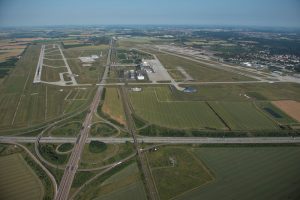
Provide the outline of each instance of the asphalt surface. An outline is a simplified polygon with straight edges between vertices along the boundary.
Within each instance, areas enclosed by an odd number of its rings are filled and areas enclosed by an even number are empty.
[[[300,137],[235,137],[230,138],[202,137],[136,137],[137,142],[149,143],[170,144],[284,144],[289,143],[300,144]],[[114,137],[116,138],[109,137],[90,137],[85,140],[86,143],[89,143],[91,141],[100,141],[111,144],[116,144],[128,142],[133,142],[133,138],[125,137]],[[0,136],[0,143],[10,142],[21,143],[34,143],[37,139],[37,137],[30,137],[8,136]],[[72,137],[43,137],[40,139],[40,143],[75,143],[78,138]]]
[[[42,72],[43,64],[44,57],[45,45],[42,45],[41,48],[40,54],[36,70],[34,78],[33,83],[37,83],[41,82],[41,76]]]
[[[73,181],[79,164],[82,152],[90,131],[90,127],[91,125],[94,112],[96,112],[102,95],[104,86],[100,85],[97,90],[93,100],[91,104],[87,115],[82,125],[81,131],[80,132],[75,142],[75,144],[69,160],[64,172],[64,174],[61,180],[55,200],[64,200],[68,199],[69,194],[71,187]],[[105,79],[107,78],[110,61],[111,48],[113,43],[113,40],[111,40],[107,63],[102,79],[101,83],[105,83]]]

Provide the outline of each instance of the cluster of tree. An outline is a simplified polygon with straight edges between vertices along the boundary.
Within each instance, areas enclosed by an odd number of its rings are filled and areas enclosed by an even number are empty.
[[[103,142],[97,141],[91,141],[89,145],[89,151],[93,153],[99,153],[105,151],[107,149],[107,145]]]
[[[67,159],[67,155],[60,155],[55,152],[55,148],[54,145],[50,144],[43,144],[45,145],[40,145],[40,151],[42,155],[50,161],[55,163],[58,164],[63,164]]]
[[[106,36],[102,36],[98,37],[93,37],[89,38],[89,42],[93,43],[94,45],[109,44],[110,40],[110,37]]]
[[[43,199],[45,200],[49,200],[53,199],[53,194],[52,187],[48,187],[52,184],[48,176],[41,167],[36,164],[30,157],[26,156],[25,155],[25,160],[28,165],[32,168],[37,176],[42,180],[45,190],[46,190]]]

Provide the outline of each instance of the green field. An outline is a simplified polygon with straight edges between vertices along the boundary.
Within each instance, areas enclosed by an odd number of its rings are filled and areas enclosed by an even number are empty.
[[[69,159],[70,153],[66,154],[61,154],[57,152],[56,151],[59,145],[57,144],[52,144],[49,143],[45,144],[40,144],[39,147],[40,154],[41,154],[43,158],[51,163],[59,165],[63,165],[67,163],[68,159]]]
[[[118,161],[127,157],[131,155],[135,152],[134,149],[133,145],[131,143],[128,143],[124,144],[107,144],[107,148],[103,151],[99,153],[92,153],[89,149],[89,145],[87,144],[85,145],[80,164],[81,169],[82,168],[93,168],[107,165]]]
[[[124,166],[119,167],[108,173],[100,177],[95,180],[89,185],[80,193],[74,199],[81,199],[114,200],[124,199],[125,200],[145,200],[147,199],[143,183],[141,180],[140,173],[136,163],[131,161],[131,164],[127,164]]]
[[[207,128],[212,129],[223,129],[226,127],[224,125],[207,105],[205,102],[181,101],[168,101],[169,95],[165,96],[159,95],[157,97],[156,88],[150,88],[144,87],[142,92],[136,93],[132,92],[129,93],[130,99],[134,109],[136,115],[140,117],[145,120],[155,124],[167,127],[184,129],[185,128],[194,128],[203,129]]]
[[[212,67],[206,66],[202,64],[182,58],[180,58],[176,56],[166,54],[158,53],[156,54],[158,58],[167,70],[170,69],[172,70],[177,68],[175,67],[181,67],[196,80],[201,81],[235,81],[248,80],[252,80],[254,79],[250,78],[234,73],[228,72],[224,70],[216,69]]]
[[[98,83],[101,76],[104,71],[105,66],[106,62],[107,52],[108,46],[104,45],[100,45],[102,46],[87,46],[75,48],[71,48],[65,49],[63,51],[73,73],[79,75],[76,79],[78,83],[83,83],[81,84],[88,83]],[[99,56],[102,51],[102,56],[93,63],[92,66],[87,67],[87,66],[84,67],[78,58],[79,57],[95,55]]]
[[[219,84],[197,85],[191,85],[199,90],[195,93],[187,94],[174,90],[173,97],[178,100],[185,100],[189,101],[193,100],[210,101],[248,101],[253,100],[260,101],[264,101],[271,100],[269,101],[280,100],[284,100],[288,99],[293,100],[300,101],[300,88],[298,84],[288,83],[275,83],[271,84],[267,83],[257,83],[253,84]],[[246,94],[250,99],[245,96]]]
[[[300,175],[300,147],[246,147],[224,148],[220,147],[216,148],[210,147],[212,148],[195,148],[194,151],[196,156],[205,163],[208,168],[215,174],[216,180],[206,185],[181,195],[174,199],[183,200],[188,199],[190,200],[199,199],[248,200],[256,199],[257,200],[263,200],[270,199],[274,200],[289,199],[300,199]]]
[[[213,174],[207,168],[204,164],[193,155],[190,151],[185,148],[175,147],[162,147],[157,151],[147,153],[147,157],[149,161],[149,165],[151,169],[159,195],[162,200],[172,198],[183,193],[187,191],[201,186],[210,182],[214,180]]]
[[[102,112],[103,112],[116,121],[121,124],[125,124],[125,116],[122,103],[121,97],[117,88],[106,88],[105,91],[105,97],[104,102],[102,106]]]
[[[41,80],[42,79],[44,81],[51,82],[55,82],[60,81],[60,78],[59,73],[67,72],[67,68],[64,67],[60,68],[53,68],[45,66],[44,65],[42,72]]]
[[[82,124],[81,122],[69,122],[71,123],[67,123],[61,126],[59,126],[50,131],[50,134],[53,136],[71,137],[73,136],[73,137],[78,135],[80,131]]]
[[[62,144],[57,147],[57,151],[61,153],[63,153],[68,152],[72,150],[74,146],[74,144],[70,143],[64,143]]]
[[[227,130],[227,127],[234,131],[265,131],[280,130],[279,125],[287,125],[298,124],[296,122],[270,103],[269,99],[282,99],[283,93],[285,87],[289,89],[289,97],[292,99],[298,99],[298,88],[293,84],[279,84],[278,90],[271,84],[263,84],[259,86],[252,85],[217,85],[195,86],[199,90],[195,93],[188,94],[172,89],[168,86],[152,87],[143,87],[143,92],[129,92],[130,99],[136,116],[150,123],[163,127],[178,129],[198,129],[221,130]],[[248,96],[249,93],[253,95],[253,91],[260,87],[254,98]],[[262,94],[265,94],[264,100],[257,100],[258,96],[262,99]],[[279,113],[277,118],[271,114],[273,112]],[[275,93],[267,93],[268,89]]]
[[[33,84],[33,79],[40,52],[40,45],[31,45],[26,50],[21,59],[17,62],[16,66],[12,71],[10,75],[6,77],[0,85],[0,130],[7,134],[6,130],[16,128],[27,128],[42,124],[47,121],[55,119],[65,114],[71,113],[79,109],[83,109],[91,100],[91,96],[94,91],[94,87],[80,87],[79,89],[70,87],[62,87],[40,84]],[[76,94],[71,99],[72,93]],[[52,76],[51,73],[47,76]],[[55,77],[57,74],[55,71]]]
[[[209,103],[213,108],[226,123],[232,130],[273,130],[278,128],[278,127],[275,122],[272,121],[256,108],[254,104],[250,102],[211,102]]]
[[[102,192],[100,193],[100,197],[96,198],[98,200],[102,199],[105,200],[116,200],[120,199],[129,200],[140,200],[147,199],[143,183],[140,178],[140,175],[139,170],[136,163],[133,163],[118,173],[115,174],[103,182],[101,185]]]
[[[37,176],[27,164],[23,158],[20,154],[12,154],[4,157],[0,157],[0,199],[11,200],[34,200],[43,199],[44,193],[43,185]]]
[[[116,136],[119,132],[116,128],[110,125],[111,124],[104,123],[98,122],[100,123],[96,123],[91,126],[91,128],[90,135],[92,136],[96,136],[107,137]]]

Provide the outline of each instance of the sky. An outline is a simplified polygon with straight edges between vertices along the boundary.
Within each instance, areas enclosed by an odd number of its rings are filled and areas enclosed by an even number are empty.
[[[33,26],[66,25],[129,25],[133,24],[138,25],[158,24],[181,25],[231,25],[254,26],[283,27],[300,27],[300,0],[0,0],[0,26]]]

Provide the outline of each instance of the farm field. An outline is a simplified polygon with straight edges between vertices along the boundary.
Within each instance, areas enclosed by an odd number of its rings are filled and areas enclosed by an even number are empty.
[[[149,122],[158,125],[173,128],[186,128],[209,129],[221,129],[225,130],[225,126],[214,112],[218,114],[232,130],[279,130],[279,124],[293,124],[297,122],[272,105],[269,101],[258,101],[252,102],[246,94],[246,91],[237,94],[238,89],[232,91],[232,95],[230,96],[222,92],[223,88],[218,88],[215,86],[207,86],[199,87],[197,94],[189,94],[181,93],[175,90],[171,91],[169,87],[163,86],[161,87],[144,87],[142,92],[138,93],[130,92],[130,98],[136,115]],[[275,117],[263,109],[264,107],[269,107],[280,114],[283,117],[272,119]],[[227,101],[212,101],[213,99],[225,100]],[[189,96],[193,97],[189,100]],[[208,103],[211,107],[210,109],[207,103]]]
[[[149,164],[159,195],[161,200],[169,199],[173,198],[183,193],[208,183],[214,180],[213,174],[209,170],[203,163],[199,160],[186,148],[176,147],[161,147],[159,150],[147,153],[147,156]]]
[[[283,111],[288,115],[299,122],[300,122],[300,104],[299,102],[286,100],[287,101],[273,101],[272,103]]]
[[[5,40],[1,39],[0,42],[0,62],[2,62],[12,57],[14,57],[19,55],[23,52],[26,47],[28,43],[28,41],[18,41],[11,39],[13,40]]]
[[[101,189],[104,190],[100,193],[100,197],[96,198],[98,200],[102,199],[105,200],[115,200],[119,199],[132,200],[147,200],[145,191],[144,186],[140,178],[140,173],[138,167],[136,163],[133,163],[128,166],[119,172],[115,174],[106,180],[101,184]]]
[[[111,88],[107,87],[105,90],[105,97],[104,102],[102,106],[102,112],[103,112],[108,115],[113,119],[117,121],[117,122],[121,124],[125,124],[125,116],[122,103],[121,96],[120,96],[118,88]]]
[[[52,120],[64,114],[68,114],[86,106],[90,100],[91,96],[93,92],[93,87],[85,87],[84,89],[76,88],[72,88],[60,87],[45,85],[31,85],[29,89],[25,88],[23,92],[19,93],[11,93],[0,94],[0,129],[15,127],[30,127],[39,124],[43,123],[49,120]]]
[[[0,199],[11,200],[36,200],[43,199],[44,191],[43,185],[37,176],[27,164],[21,155],[22,154],[14,154],[6,156],[0,157]]]
[[[169,102],[161,101],[160,97],[156,97],[156,93],[154,88],[144,87],[142,92],[135,93],[131,92],[129,93],[130,99],[136,115],[140,117],[145,120],[155,124],[167,127],[184,129],[185,128],[195,128],[202,129],[206,128],[215,129],[223,129],[226,127],[224,125],[205,102],[181,101],[171,101]],[[169,98],[168,96],[161,98]]]
[[[260,101],[255,103],[268,117],[280,124],[283,125],[297,124],[297,121],[292,118],[285,113],[277,107],[274,105],[273,104],[275,103]]]
[[[162,101],[166,100],[181,101],[220,101],[218,100],[227,101],[265,101],[284,100],[289,99],[297,101],[300,101],[300,89],[297,84],[285,83],[267,84],[269,83],[258,83],[256,84],[218,84],[196,85],[188,85],[193,87],[197,89],[197,93],[183,93],[174,89],[171,91],[169,86],[164,86],[156,87],[156,92],[159,97]],[[187,85],[181,85],[182,87],[186,87]]]
[[[277,199],[299,199],[300,181],[299,171],[300,165],[300,147],[216,147],[209,147],[205,148],[195,148],[194,152],[197,157],[204,162],[207,167],[214,173],[216,179],[208,184],[186,193],[173,199],[179,200],[190,199],[190,200],[203,199],[222,199],[227,200],[237,199],[246,200],[255,199],[259,200],[272,199],[276,200]]]
[[[209,103],[213,108],[220,116],[232,130],[274,130],[278,128],[278,127],[275,122],[272,121],[268,118],[261,112],[258,110],[252,102],[209,102]]]
[[[141,179],[139,170],[135,162],[131,162],[131,164],[122,167],[116,171],[111,173],[104,178],[99,178],[94,181],[89,185],[80,193],[74,198],[79,200],[82,199],[86,199],[109,200],[116,200],[120,199],[129,200],[145,200],[147,199],[144,186]]]

